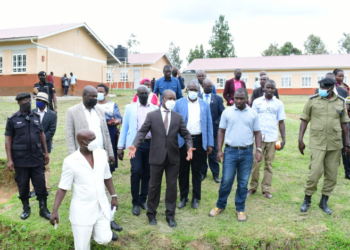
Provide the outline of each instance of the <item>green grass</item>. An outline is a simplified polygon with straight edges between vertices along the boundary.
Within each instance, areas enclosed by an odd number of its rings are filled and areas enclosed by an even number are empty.
[[[272,190],[273,199],[269,200],[263,197],[260,191],[247,199],[246,208],[248,219],[245,223],[239,223],[236,218],[234,200],[235,185],[229,198],[226,210],[216,218],[209,218],[208,213],[215,206],[218,194],[219,184],[214,183],[209,173],[202,186],[202,199],[198,210],[192,210],[188,204],[186,208],[176,211],[176,220],[178,225],[177,229],[170,229],[165,220],[165,208],[164,201],[165,185],[163,177],[162,194],[157,216],[158,226],[154,227],[149,226],[145,212],[141,210],[141,215],[137,217],[133,216],[131,212],[132,207],[130,189],[130,162],[126,159],[119,163],[119,167],[113,176],[114,183],[120,207],[115,217],[117,222],[125,229],[119,234],[119,240],[115,243],[111,243],[106,247],[98,246],[92,239],[92,249],[249,249],[350,249],[350,216],[349,197],[350,182],[344,179],[344,168],[340,166],[337,186],[329,201],[329,205],[333,210],[333,216],[328,216],[317,207],[321,195],[320,190],[316,192],[312,200],[312,205],[308,213],[302,215],[299,211],[304,195],[303,190],[308,173],[309,149],[303,157],[299,152],[297,146],[298,132],[300,123],[299,118],[307,98],[303,96],[281,96],[288,114],[286,125],[287,143],[284,150],[276,154]],[[19,216],[22,210],[21,205],[16,193],[6,204],[0,205],[0,249],[73,249],[73,239],[68,215],[72,191],[69,191],[59,210],[61,222],[56,231],[46,220],[38,216],[39,211],[37,201],[31,199],[32,213],[29,219],[22,221]],[[67,108],[79,102],[77,101],[59,101],[58,127],[54,140],[55,147],[51,155],[51,184],[52,190],[48,199],[49,209],[51,210],[59,181],[63,159],[68,155],[65,145],[65,113]],[[0,103],[1,107],[0,118],[0,148],[4,149],[4,138],[3,133],[7,117],[18,109],[17,103]],[[134,95],[134,91],[118,91],[118,97],[111,99],[117,102],[123,115],[125,104],[129,103]],[[7,158],[3,149],[0,153],[0,158]],[[308,145],[308,131],[304,140]]]

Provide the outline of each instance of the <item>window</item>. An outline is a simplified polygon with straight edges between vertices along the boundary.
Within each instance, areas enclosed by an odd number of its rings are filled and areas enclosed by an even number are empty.
[[[107,68],[106,79],[107,82],[113,82],[114,80],[114,74],[112,73],[112,69],[111,68]]]
[[[291,76],[283,76],[282,79],[282,87],[287,88],[291,87]]]
[[[311,87],[311,76],[302,76],[302,87]]]
[[[321,75],[318,76],[318,81],[319,81],[325,78],[325,76]]]
[[[2,55],[0,51],[0,74],[2,74]]]
[[[241,80],[245,82],[246,86],[248,86],[248,77],[246,76],[242,77],[241,76]]]
[[[128,81],[128,71],[121,71],[120,74],[120,81]]]
[[[219,88],[224,88],[224,86],[226,82],[226,78],[222,77],[218,77],[217,80],[217,82],[216,87]]]
[[[13,51],[12,54],[12,71],[16,73],[19,72],[26,72],[26,54],[25,50],[21,51]]]

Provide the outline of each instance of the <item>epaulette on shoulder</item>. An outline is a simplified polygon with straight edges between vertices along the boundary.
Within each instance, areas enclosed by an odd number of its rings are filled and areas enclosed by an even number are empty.
[[[319,94],[316,94],[309,96],[310,99],[312,99],[319,96]]]
[[[14,113],[8,117],[8,119],[12,119],[17,113],[18,112]]]
[[[343,101],[344,103],[346,100],[346,99],[338,95],[337,97]]]

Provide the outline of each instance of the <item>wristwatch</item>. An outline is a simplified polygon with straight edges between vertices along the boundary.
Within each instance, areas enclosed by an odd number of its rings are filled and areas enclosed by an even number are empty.
[[[113,195],[110,196],[113,197],[117,198],[117,194],[115,194]]]
[[[255,148],[258,150],[261,152],[262,152],[262,149],[260,148]]]

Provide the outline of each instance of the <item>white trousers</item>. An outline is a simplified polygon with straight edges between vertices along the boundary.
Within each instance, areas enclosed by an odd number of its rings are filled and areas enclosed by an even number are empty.
[[[99,208],[99,215],[97,221],[92,225],[83,226],[72,224],[71,223],[74,238],[74,242],[75,250],[90,250],[90,242],[92,233],[93,233],[93,237],[96,242],[101,245],[107,245],[111,241],[113,233],[111,232],[110,222],[102,212],[101,208]]]

